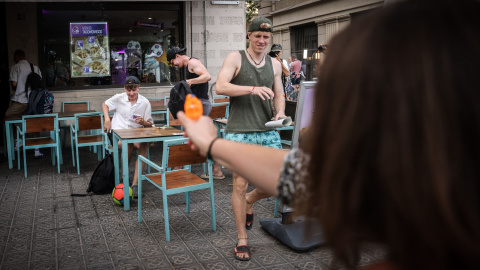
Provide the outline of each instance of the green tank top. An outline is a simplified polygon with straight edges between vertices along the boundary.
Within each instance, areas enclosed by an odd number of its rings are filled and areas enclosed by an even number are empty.
[[[242,96],[230,97],[230,101],[229,116],[226,128],[226,133],[244,133],[269,131],[274,129],[265,127],[265,123],[271,120],[273,116],[272,103],[272,99],[262,100],[259,96],[248,94]],[[231,83],[236,85],[251,86],[264,86],[273,89],[274,75],[271,57],[265,56],[266,63],[262,67],[258,68],[251,64],[247,58],[244,50],[240,51],[241,57],[241,67],[236,77],[231,80]]]

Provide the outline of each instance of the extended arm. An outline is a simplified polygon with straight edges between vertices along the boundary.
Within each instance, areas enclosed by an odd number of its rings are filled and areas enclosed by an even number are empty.
[[[274,97],[274,104],[276,113],[275,117],[275,121],[282,117],[286,117],[285,112],[285,100],[281,78],[282,68],[283,64],[280,62],[276,62],[272,61],[273,66],[274,70],[274,78],[273,89],[275,94]]]
[[[17,82],[15,81],[11,81],[10,84],[11,82],[11,86],[14,91],[16,91],[17,86]]]
[[[222,139],[217,139],[211,147],[210,152],[214,160],[220,164],[239,174],[257,187],[269,194],[277,195],[277,186],[284,158],[288,151],[260,146],[230,141]],[[191,120],[185,116],[184,112],[178,112],[177,117],[182,123],[186,131],[184,136],[189,137],[189,143],[193,150],[199,151],[202,155],[206,156],[209,147],[212,142],[217,136],[217,129],[209,117],[203,116],[197,120]],[[235,152],[235,155],[230,154]]]
[[[110,132],[111,127],[111,123],[109,115],[109,108],[106,104],[105,101],[102,105],[102,109],[104,117],[104,129],[107,133]]]
[[[211,80],[211,76],[210,74],[202,63],[197,59],[191,59],[188,66],[191,70],[189,71],[199,75],[199,77],[192,79],[187,80],[187,82],[190,87],[192,84],[201,84],[207,82]]]
[[[228,54],[224,61],[222,68],[219,73],[216,84],[215,90],[217,95],[237,96],[248,95],[246,94],[258,95],[262,100],[269,99],[274,95],[273,91],[267,87],[259,86],[245,86],[237,85],[230,83],[234,77],[241,66],[241,54],[237,51]]]
[[[276,59],[280,62],[282,70],[283,75],[286,77],[290,76],[289,75],[289,71],[282,62],[282,61],[278,55],[277,55]]]

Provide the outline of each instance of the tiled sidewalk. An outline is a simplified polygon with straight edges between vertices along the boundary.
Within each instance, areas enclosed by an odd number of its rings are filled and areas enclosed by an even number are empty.
[[[61,174],[56,174],[56,167],[52,166],[49,151],[44,149],[45,157],[40,160],[33,159],[33,152],[28,157],[28,178],[24,179],[23,166],[20,171],[15,168],[10,171],[2,152],[0,167],[0,269],[7,269],[338,269],[330,250],[324,247],[301,253],[293,251],[272,237],[262,229],[257,220],[273,216],[274,200],[263,200],[255,206],[255,223],[249,234],[249,243],[252,253],[252,261],[242,262],[234,259],[233,252],[236,241],[236,229],[230,202],[232,174],[224,168],[226,179],[215,181],[215,199],[218,231],[212,232],[208,190],[191,192],[191,212],[186,215],[183,195],[169,195],[169,209],[171,232],[171,242],[165,242],[165,235],[161,192],[149,184],[144,184],[144,222],[137,223],[137,200],[132,205],[132,210],[127,212],[113,203],[110,195],[79,197],[71,197],[70,193],[84,193],[97,162],[96,155],[86,149],[81,151],[81,175],[76,175],[76,168],[72,166],[68,148],[64,162],[61,168]],[[366,249],[362,257],[362,265],[372,263],[384,255],[382,250],[372,247]],[[160,162],[160,143],[151,148],[152,160]],[[201,167],[196,167],[194,171],[201,173]]]

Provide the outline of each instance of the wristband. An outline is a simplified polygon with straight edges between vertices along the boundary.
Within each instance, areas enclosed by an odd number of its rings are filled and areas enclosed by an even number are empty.
[[[255,94],[254,93],[254,90],[256,86],[253,86],[252,90],[251,91],[251,95]]]
[[[218,137],[213,140],[212,141],[209,146],[208,149],[207,153],[206,155],[208,159],[213,160],[212,156],[211,155],[211,149],[213,145],[214,142],[218,139],[220,138]]]

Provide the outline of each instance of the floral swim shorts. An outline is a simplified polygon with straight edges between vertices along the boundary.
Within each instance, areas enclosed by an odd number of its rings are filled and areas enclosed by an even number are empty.
[[[224,139],[239,142],[258,145],[265,146],[278,149],[282,149],[281,139],[277,131],[273,130],[273,131],[260,132],[244,133],[224,133]]]

